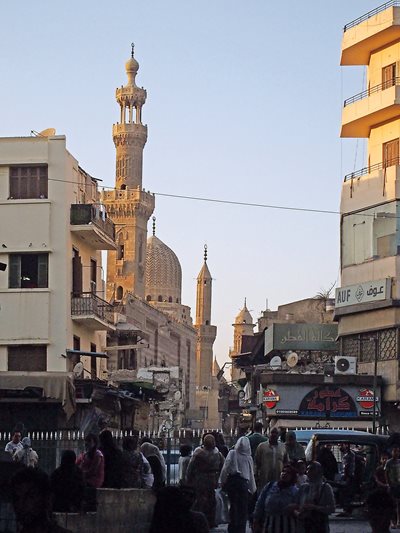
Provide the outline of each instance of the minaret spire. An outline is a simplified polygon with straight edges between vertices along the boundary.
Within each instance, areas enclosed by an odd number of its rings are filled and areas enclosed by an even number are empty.
[[[134,58],[134,49],[135,45],[133,41],[131,44],[131,58]]]
[[[207,262],[207,244],[205,244],[204,247],[204,262]]]
[[[152,235],[155,236],[156,234],[156,218],[154,215],[152,218]]]

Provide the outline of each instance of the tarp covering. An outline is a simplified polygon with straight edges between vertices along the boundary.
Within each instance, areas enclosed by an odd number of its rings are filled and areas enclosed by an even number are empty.
[[[22,390],[28,387],[35,387],[42,388],[44,397],[59,400],[66,415],[69,420],[76,410],[75,399],[75,389],[73,381],[73,374],[65,372],[19,372],[5,371],[0,373],[0,389],[9,389]]]

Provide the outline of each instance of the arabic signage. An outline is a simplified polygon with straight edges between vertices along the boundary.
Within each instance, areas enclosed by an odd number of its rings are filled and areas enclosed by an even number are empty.
[[[266,389],[263,394],[263,400],[264,406],[268,409],[273,409],[279,401],[280,399],[279,395],[277,395],[275,391],[271,389]]]
[[[335,308],[347,307],[350,306],[385,300],[390,297],[390,278],[386,279],[362,283],[336,289],[335,300]]]
[[[334,386],[325,386],[325,385],[312,390],[302,399],[297,415],[312,418],[352,418],[358,416],[358,411],[354,401],[348,393],[342,388]]]
[[[337,324],[274,324],[265,331],[265,355],[269,354],[274,350],[280,350],[284,351],[293,350],[338,351],[338,344],[336,340],[338,333],[338,328]]]

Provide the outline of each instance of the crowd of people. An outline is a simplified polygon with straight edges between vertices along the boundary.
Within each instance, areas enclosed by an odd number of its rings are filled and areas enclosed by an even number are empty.
[[[156,490],[157,497],[151,529],[151,533],[183,532],[206,533],[218,524],[216,492],[221,491],[229,498],[229,533],[245,533],[248,521],[255,533],[329,533],[329,515],[335,512],[336,503],[342,508],[341,516],[349,516],[352,510],[351,501],[361,484],[365,466],[362,457],[345,442],[340,445],[341,470],[329,442],[318,447],[317,461],[307,463],[303,446],[297,442],[295,432],[271,429],[268,436],[264,436],[262,423],[256,423],[251,434],[239,438],[229,451],[220,432],[207,433],[203,436],[202,444],[193,450],[191,444],[183,444],[180,449],[178,486],[166,487],[167,468],[161,450],[148,438],[125,437],[120,448],[109,430],[103,430],[99,435],[89,434],[85,437],[85,450],[77,456],[73,450],[63,450],[60,466],[49,477],[38,469],[40,459],[29,438],[16,431],[5,449],[11,460],[22,467],[15,475],[11,485],[15,487],[19,478],[18,486],[35,482],[40,485],[46,504],[41,506],[41,515],[35,518],[31,503],[26,501],[31,492],[27,487],[24,501],[20,490],[12,490],[15,512],[21,524],[27,520],[51,520],[50,508],[56,512],[78,512],[96,509],[96,488],[144,488]],[[400,528],[400,445],[394,443],[391,447],[391,456],[383,454],[374,473],[375,490],[370,492],[367,499],[368,516],[373,532],[387,533],[390,526]]]

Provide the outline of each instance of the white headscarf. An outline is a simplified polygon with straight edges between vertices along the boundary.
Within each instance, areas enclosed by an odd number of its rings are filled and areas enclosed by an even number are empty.
[[[253,462],[251,454],[250,440],[246,437],[240,437],[235,446],[234,450],[230,450],[222,468],[220,479],[221,484],[224,484],[229,474],[234,474],[239,473],[241,477],[248,480],[249,484],[249,492],[254,493],[256,490],[253,467]]]

